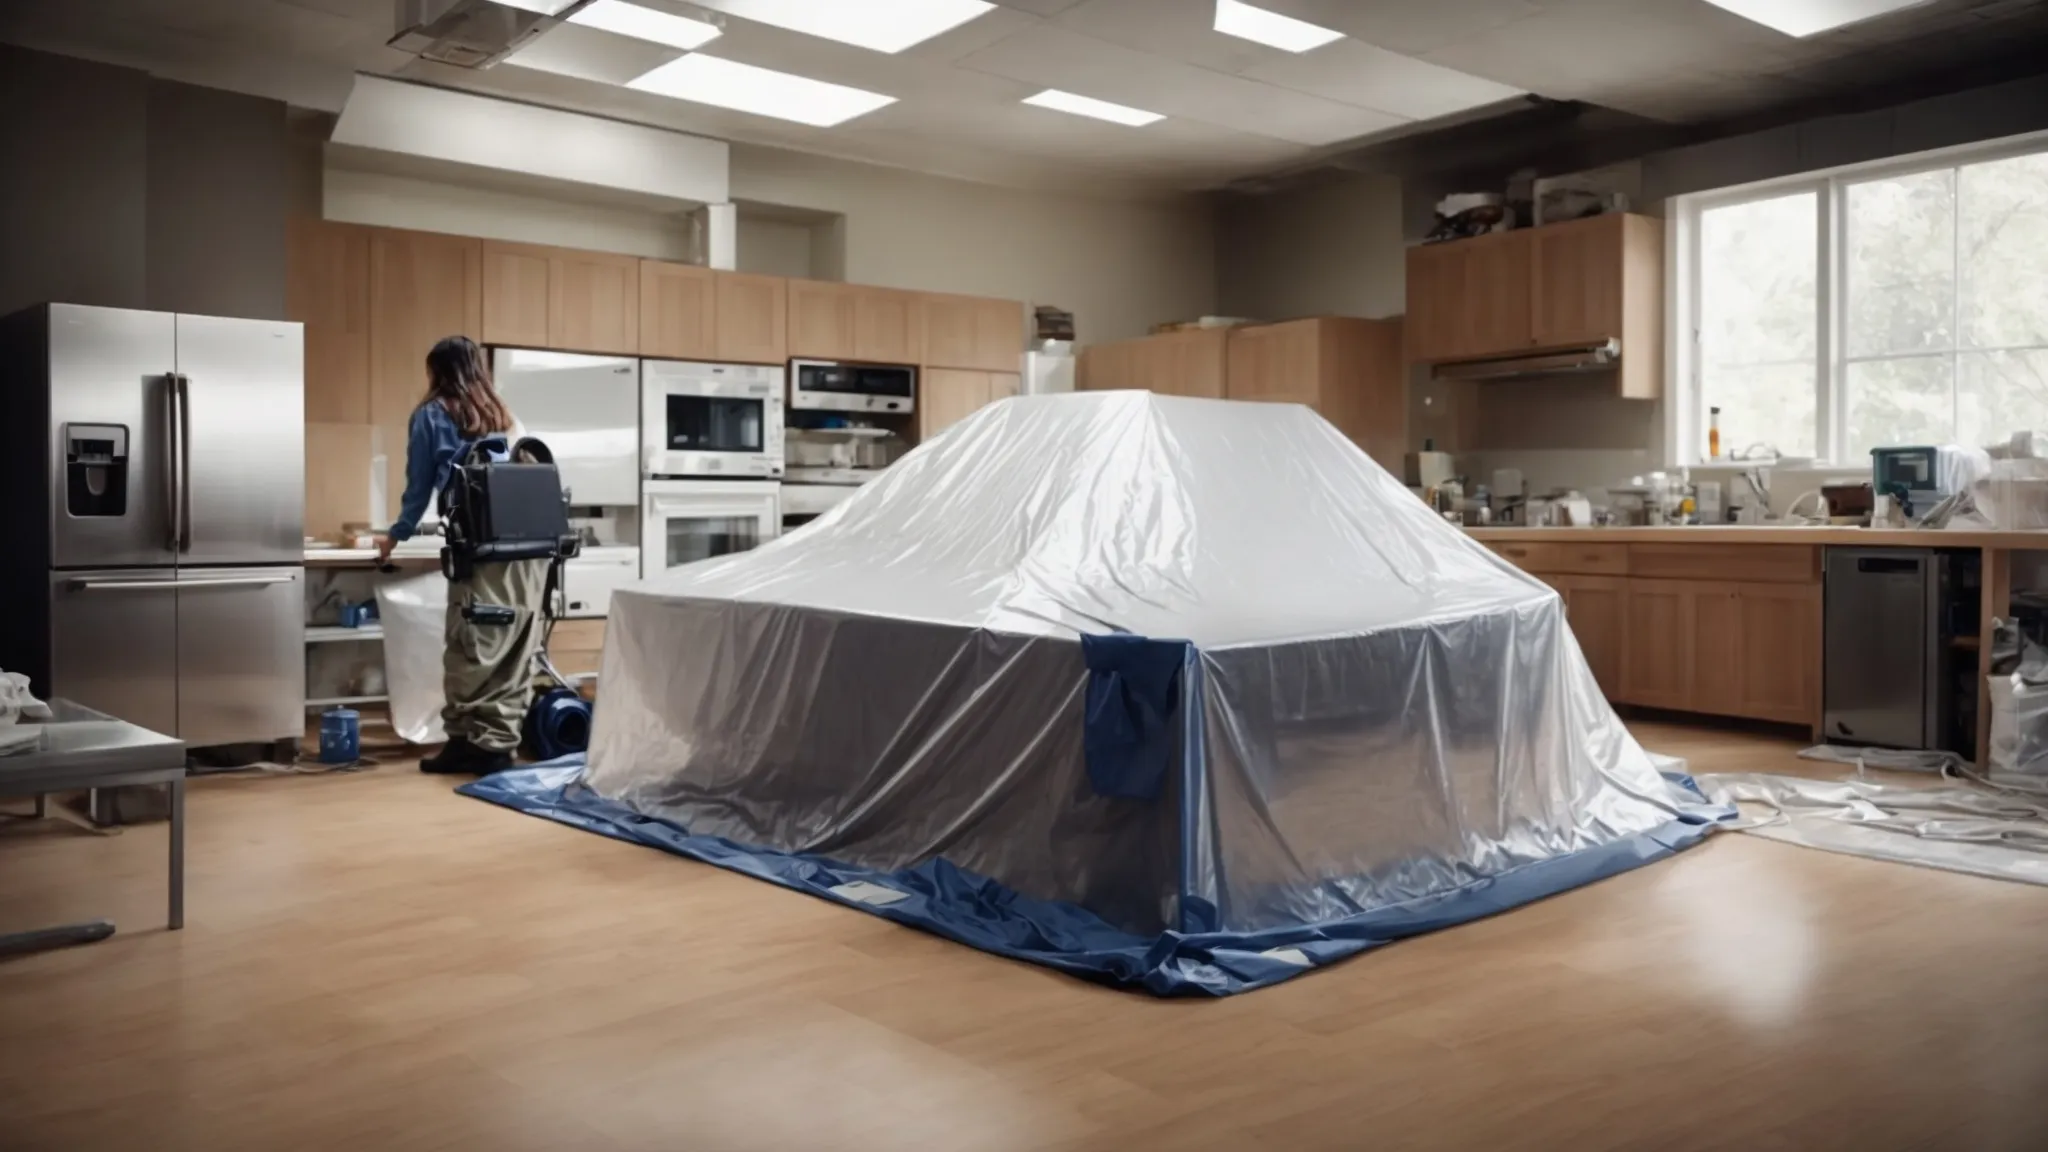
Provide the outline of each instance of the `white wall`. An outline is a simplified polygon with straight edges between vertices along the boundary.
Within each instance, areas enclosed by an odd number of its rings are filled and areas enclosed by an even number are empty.
[[[1402,236],[1402,188],[1398,178],[1343,173],[1269,195],[1225,197],[1219,209],[1217,227],[1219,310],[1224,315],[1273,320],[1329,315],[1382,318],[1401,314],[1405,308],[1405,252]]]
[[[752,217],[741,214],[737,226],[737,270],[742,272],[810,279],[821,278],[814,270],[814,229],[830,227],[824,224],[812,225],[800,222]]]
[[[839,277],[813,257],[813,275],[875,285],[1013,298],[1072,311],[1082,343],[1141,335],[1153,324],[1215,312],[1218,298],[1212,210],[1205,200],[1123,201],[1004,188],[786,151],[734,144],[731,153],[731,189],[736,200],[843,214]]]
[[[691,235],[686,214],[597,203],[337,167],[329,163],[323,177],[323,214],[331,220],[680,260],[690,257]]]

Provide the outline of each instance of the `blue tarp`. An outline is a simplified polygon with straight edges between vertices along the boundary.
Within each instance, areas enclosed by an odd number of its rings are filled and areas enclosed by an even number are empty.
[[[1092,786],[1098,794],[1122,799],[1153,800],[1160,796],[1173,759],[1174,741],[1173,723],[1178,704],[1181,671],[1191,648],[1186,642],[1121,635],[1085,635],[1080,639],[1084,663],[1089,673],[1083,737],[1085,765]]]
[[[691,833],[673,823],[639,814],[580,785],[581,755],[486,777],[457,789],[460,793],[625,841],[652,846],[837,902],[993,953],[1046,966],[1091,980],[1161,995],[1227,995],[1267,986],[1388,942],[1478,919],[1656,861],[1703,838],[1734,811],[1700,804],[1680,819],[1644,834],[1504,872],[1448,893],[1335,921],[1250,934],[1165,932],[1150,938],[1120,931],[1078,905],[1034,900],[938,858],[900,872],[880,872],[816,856],[786,853]],[[1689,778],[1672,774],[1672,781],[1698,796]]]

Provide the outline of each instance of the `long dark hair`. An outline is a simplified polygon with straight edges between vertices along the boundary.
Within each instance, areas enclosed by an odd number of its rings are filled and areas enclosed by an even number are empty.
[[[429,389],[425,402],[438,402],[450,414],[463,436],[473,438],[512,430],[513,422],[510,412],[495,390],[486,359],[480,347],[467,336],[448,336],[436,343],[425,359],[429,377]]]

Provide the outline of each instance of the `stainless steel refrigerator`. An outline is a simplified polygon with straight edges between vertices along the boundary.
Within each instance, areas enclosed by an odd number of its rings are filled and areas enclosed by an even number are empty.
[[[303,338],[300,324],[49,304],[0,319],[0,532],[4,532],[4,605],[0,605],[0,668],[29,674],[38,693],[64,697],[198,746],[297,739],[304,726],[304,451]]]

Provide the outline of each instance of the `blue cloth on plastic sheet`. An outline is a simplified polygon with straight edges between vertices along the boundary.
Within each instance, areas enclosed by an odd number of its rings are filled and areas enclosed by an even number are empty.
[[[1127,634],[1081,636],[1082,657],[1089,673],[1083,736],[1085,764],[1091,785],[1100,796],[1151,801],[1161,794],[1172,760],[1174,715],[1178,705],[1180,674],[1190,646],[1184,641],[1151,639]]]
[[[637,813],[580,785],[584,757],[577,756],[488,776],[458,788],[460,793],[625,841],[651,846],[834,901],[981,949],[1097,981],[1160,995],[1228,995],[1260,988],[1386,943],[1478,919],[1662,859],[1700,840],[1735,811],[1700,802],[1666,825],[1627,839],[1511,870],[1448,893],[1339,920],[1246,934],[1166,932],[1151,938],[1126,933],[1073,904],[1037,901],[938,858],[898,872],[881,872],[816,856],[780,852],[690,833],[673,823]],[[880,905],[855,898],[844,886],[861,882],[901,894],[902,899]],[[1686,776],[1666,777],[1698,796]]]

